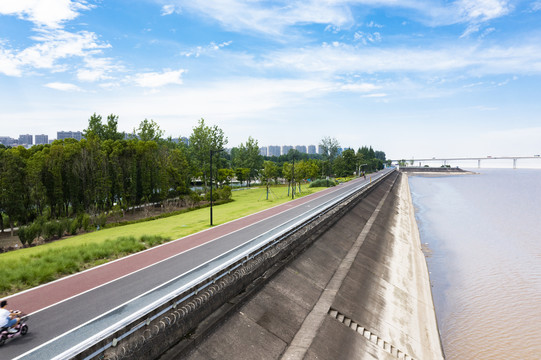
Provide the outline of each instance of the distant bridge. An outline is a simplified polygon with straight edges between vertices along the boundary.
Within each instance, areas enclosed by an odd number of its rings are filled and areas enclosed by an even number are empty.
[[[406,160],[406,163],[410,164],[412,163],[418,162],[420,167],[422,162],[443,162],[443,165],[446,166],[447,162],[454,161],[477,161],[478,168],[481,168],[481,160],[513,160],[513,169],[516,169],[517,160],[522,159],[541,159],[541,155],[535,155],[533,156],[498,156],[476,157],[461,157],[439,158],[428,158],[412,159],[390,160],[394,163],[398,163],[399,161]]]

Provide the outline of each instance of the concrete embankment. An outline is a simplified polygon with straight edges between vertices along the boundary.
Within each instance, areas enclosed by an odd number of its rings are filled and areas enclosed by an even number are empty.
[[[188,354],[186,348],[174,349],[164,355],[163,359],[187,358],[192,360],[199,359],[425,359],[433,360],[443,359],[432,299],[426,263],[422,252],[406,175],[397,175],[384,181],[316,240],[310,247],[277,273],[208,336],[191,339],[198,345]]]
[[[399,167],[400,172],[406,173],[409,176],[419,175],[422,176],[437,176],[460,175],[464,175],[477,174],[474,172],[469,171],[456,167],[415,167],[410,166],[406,167]]]

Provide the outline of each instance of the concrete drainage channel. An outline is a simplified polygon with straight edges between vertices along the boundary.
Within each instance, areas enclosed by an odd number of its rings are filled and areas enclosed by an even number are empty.
[[[353,320],[349,318],[345,315],[340,313],[336,310],[330,308],[328,313],[330,316],[359,334],[359,336],[362,336],[372,343],[379,347],[390,354],[399,359],[411,360],[415,360],[415,359],[393,345],[388,341],[381,339],[380,337],[369,330],[358,324]]]
[[[258,250],[252,256],[248,256],[238,264],[234,264],[220,273],[164,304],[128,326],[118,331],[76,356],[77,359],[158,359],[178,358],[178,353],[184,353],[197,346],[200,341],[226,318],[240,308],[243,303],[275,274],[309,246],[322,234],[387,178],[398,176],[396,172],[390,172],[373,183],[339,204],[310,220],[303,226],[282,236],[266,246],[264,251]]]

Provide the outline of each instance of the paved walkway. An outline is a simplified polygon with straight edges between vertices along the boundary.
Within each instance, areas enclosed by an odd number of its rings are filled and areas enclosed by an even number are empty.
[[[246,227],[319,197],[334,191],[340,187],[336,187],[323,190],[265,210],[176,240],[167,243],[117,260],[55,281],[8,297],[10,308],[20,309],[29,314],[35,313],[53,305],[107,283],[140,270],[205,243],[213,241],[225,235]],[[353,182],[359,182],[362,180],[358,179]]]

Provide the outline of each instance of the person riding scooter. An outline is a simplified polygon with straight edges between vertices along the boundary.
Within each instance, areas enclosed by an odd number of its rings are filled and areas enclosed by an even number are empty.
[[[3,300],[0,304],[0,328],[8,328],[8,333],[17,333],[17,331],[14,327],[18,324],[19,320],[17,312],[11,311],[6,309],[7,301]]]

